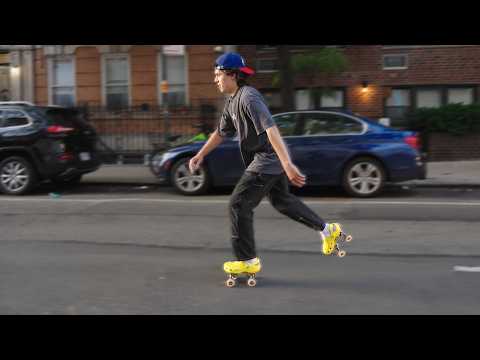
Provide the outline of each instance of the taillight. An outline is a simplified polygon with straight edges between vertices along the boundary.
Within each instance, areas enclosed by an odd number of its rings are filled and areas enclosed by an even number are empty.
[[[417,136],[419,135],[411,135],[413,136],[408,136],[404,138],[404,141],[409,145],[415,149],[418,150],[420,150],[421,146],[421,142],[419,137]]]
[[[69,153],[63,153],[65,154],[58,155],[58,159],[61,161],[70,161],[75,159],[73,158],[75,158],[73,154]]]
[[[61,126],[55,125],[51,126],[50,125],[47,129],[47,132],[51,134],[59,134],[71,132],[75,130],[74,128],[69,128]]]

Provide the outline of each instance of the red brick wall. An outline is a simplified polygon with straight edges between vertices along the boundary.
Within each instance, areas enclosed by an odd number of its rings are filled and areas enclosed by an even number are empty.
[[[101,70],[100,55],[96,47],[80,47],[75,50],[76,72],[76,100],[78,105],[86,103],[92,106],[99,106],[101,103]]]
[[[216,101],[222,97],[214,83],[213,67],[216,59],[219,55],[213,51],[215,45],[190,45],[188,49],[189,79],[189,94],[192,105],[198,104],[200,101],[207,100]]]
[[[35,102],[40,105],[48,105],[48,90],[47,86],[48,82],[47,77],[47,62],[45,56],[44,58],[43,49],[36,49],[35,52],[35,62],[34,66],[35,76],[35,87],[34,91],[35,95]]]
[[[151,46],[133,46],[130,50],[131,72],[132,105],[135,106],[146,103],[152,106],[157,106],[159,97],[157,84],[158,82],[158,74],[157,70],[158,66],[158,50]]]
[[[429,161],[451,161],[480,159],[480,134],[471,134],[459,136],[455,136],[448,134],[435,133],[430,135],[429,142],[429,153],[428,151]]]
[[[385,48],[380,45],[360,45],[356,46],[345,46],[344,52],[350,67],[348,71],[330,80],[332,86],[345,87],[347,91],[347,107],[354,112],[367,116],[378,118],[383,116],[384,101],[392,87],[404,85],[447,85],[480,84],[480,46],[428,47],[404,48]],[[383,70],[383,54],[408,54],[408,70]],[[276,52],[266,53],[257,53],[255,45],[242,45],[237,49],[246,59],[251,66],[255,67],[257,57],[276,57]],[[251,81],[252,85],[260,89],[272,89],[272,75],[259,73]],[[311,79],[298,74],[295,79],[295,87],[299,88],[309,86]],[[363,81],[368,81],[370,85],[368,94],[361,91]],[[316,86],[322,86],[326,83],[320,76],[313,79]]]

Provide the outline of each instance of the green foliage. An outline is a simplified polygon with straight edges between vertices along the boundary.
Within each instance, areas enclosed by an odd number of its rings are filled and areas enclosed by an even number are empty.
[[[469,133],[480,133],[480,105],[477,104],[473,105],[450,104],[439,108],[422,108],[415,110],[408,115],[409,127],[414,130],[420,131],[426,135],[434,132],[447,133],[454,135],[463,135]]]
[[[321,75],[332,76],[340,74],[348,69],[348,63],[346,58],[340,50],[336,48],[324,48],[320,50],[310,53],[294,55],[291,60],[291,70],[296,74],[304,73],[310,76],[312,82],[313,82],[315,75]],[[272,86],[279,87],[282,85],[282,75],[280,72],[273,75],[272,80]]]
[[[295,55],[292,59],[292,67],[295,73],[304,73],[313,75],[317,73],[321,73],[329,76],[339,74],[347,70],[348,66],[347,60],[341,51],[336,48],[325,48],[311,53]]]

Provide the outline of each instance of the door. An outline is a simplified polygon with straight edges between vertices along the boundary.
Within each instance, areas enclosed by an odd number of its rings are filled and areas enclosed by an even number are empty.
[[[302,114],[302,118],[301,123],[303,124],[301,140],[294,147],[294,156],[296,163],[308,177],[310,184],[337,184],[341,177],[341,173],[345,161],[354,150],[352,146],[358,139],[358,135],[363,132],[363,125],[361,122],[342,114],[329,112],[307,112]]]
[[[10,67],[8,66],[0,65],[0,101],[9,101],[11,100],[10,89]]]

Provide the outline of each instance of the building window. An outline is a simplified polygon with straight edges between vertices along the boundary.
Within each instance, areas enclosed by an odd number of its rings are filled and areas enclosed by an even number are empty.
[[[386,70],[392,70],[407,69],[408,67],[408,59],[407,55],[384,55],[383,58],[383,69]]]
[[[320,99],[320,107],[323,108],[330,108],[334,109],[339,108],[343,108],[344,106],[344,91],[342,90],[334,90],[330,93],[322,93]]]
[[[296,110],[330,109],[334,110],[337,109],[341,109],[345,107],[344,95],[345,93],[343,89],[334,89],[329,92],[323,91],[320,89],[311,90],[309,89],[298,89],[295,94],[296,100]]]
[[[309,110],[313,109],[313,102],[312,97],[309,90],[301,89],[302,90],[297,90],[295,94],[296,102],[296,110]]]
[[[441,89],[418,89],[416,93],[416,108],[437,108],[442,106],[442,94]]]
[[[277,91],[263,91],[263,96],[271,113],[273,113],[281,111],[282,107],[282,102],[281,95],[282,94]]]
[[[129,83],[130,83],[129,68],[129,61],[127,55],[106,55],[103,59],[103,80],[104,103],[108,109],[117,109],[128,108],[130,104]]]
[[[474,89],[472,88],[449,88],[447,91],[447,100],[448,104],[457,104],[470,105],[474,103]]]
[[[385,116],[390,119],[391,126],[397,127],[401,127],[406,125],[407,114],[411,109],[411,89],[392,89],[389,97],[386,102],[385,111]]]
[[[257,62],[257,72],[260,73],[266,73],[277,72],[279,68],[278,61],[277,59],[258,59]]]
[[[259,51],[272,51],[277,50],[277,45],[256,45],[256,50]]]
[[[186,61],[185,56],[163,56],[165,62],[164,67],[161,66],[162,71],[160,71],[161,80],[167,80],[169,85],[168,100],[168,104],[173,107],[186,105],[187,101],[186,96]],[[162,74],[165,70],[165,75]]]
[[[60,106],[71,107],[75,105],[75,77],[74,62],[73,58],[51,58],[50,65],[50,103]]]

